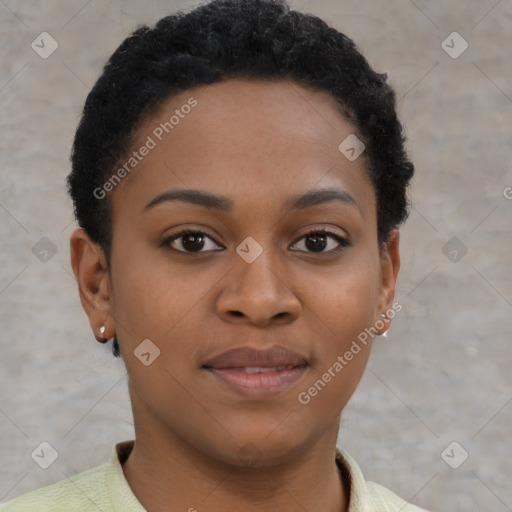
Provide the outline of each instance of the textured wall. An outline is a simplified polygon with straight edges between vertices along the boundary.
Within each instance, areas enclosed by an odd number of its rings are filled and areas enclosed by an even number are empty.
[[[293,7],[320,15],[355,40],[377,70],[387,72],[400,97],[399,110],[408,133],[408,149],[417,167],[412,194],[414,207],[402,233],[402,268],[396,297],[404,306],[386,337],[376,341],[366,374],[343,416],[339,440],[361,465],[366,475],[415,503],[436,511],[512,511],[511,452],[512,397],[510,335],[512,324],[512,205],[511,132],[512,110],[512,1],[371,0],[295,0]],[[123,362],[113,359],[109,347],[95,343],[79,299],[69,260],[69,236],[76,226],[63,181],[69,170],[68,156],[80,109],[105,60],[138,23],[154,21],[176,9],[196,5],[186,1],[154,0],[149,2],[92,0],[48,1],[6,0],[0,1],[0,123],[0,342],[0,502],[106,461],[114,442],[134,437]],[[46,470],[36,465],[29,454],[44,440],[58,451],[58,460]],[[45,60],[30,47],[33,40],[45,30],[58,42],[58,49]],[[470,457],[457,469],[450,468],[460,463],[466,451]],[[45,45],[39,52],[52,50],[49,37]]]

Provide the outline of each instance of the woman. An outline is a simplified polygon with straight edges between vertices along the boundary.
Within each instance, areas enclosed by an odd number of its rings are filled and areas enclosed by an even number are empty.
[[[336,443],[342,411],[362,378],[374,337],[384,333],[401,305],[393,302],[399,266],[399,226],[407,216],[406,190],[414,169],[404,150],[404,137],[395,110],[395,96],[384,75],[374,72],[351,40],[318,18],[291,10],[283,0],[216,0],[188,12],[167,16],[153,27],[141,26],[116,49],[89,95],[75,137],[68,185],[79,227],[70,238],[72,265],[78,284],[81,301],[95,335],[101,343],[113,339],[114,354],[122,357],[128,372],[136,440],[117,443],[109,463],[12,500],[0,510],[205,511],[420,511],[383,487],[365,481],[355,461]]]

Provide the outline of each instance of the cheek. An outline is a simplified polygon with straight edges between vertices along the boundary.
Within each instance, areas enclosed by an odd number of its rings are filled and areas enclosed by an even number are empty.
[[[351,287],[347,286],[342,293],[334,294],[330,297],[323,297],[324,307],[321,323],[318,319],[313,320],[320,326],[317,335],[317,345],[309,376],[297,392],[297,401],[302,407],[302,416],[304,421],[310,421],[316,417],[324,417],[325,421],[335,421],[353,394],[366,368],[373,340],[371,328],[375,320],[373,312],[377,296],[371,285],[362,290],[359,286]]]
[[[316,330],[329,337],[335,345],[350,338],[357,336],[359,332],[372,325],[376,318],[376,314],[380,289],[379,268],[373,260],[368,259],[346,269],[341,270],[324,281],[323,286],[313,287],[308,295],[309,306],[315,315]]]
[[[208,293],[223,275],[218,272],[202,272],[200,276],[194,271],[193,265],[186,268],[182,265],[171,264],[160,251],[165,249],[139,250],[129,252],[129,257],[119,258],[112,263],[115,270],[113,277],[113,312],[114,318],[120,329],[125,331],[124,335],[134,341],[147,338],[164,341],[187,317],[196,308],[205,308],[203,301],[208,300]],[[134,246],[144,245],[139,242]],[[122,246],[118,252],[123,253]]]
[[[331,279],[328,285],[309,296],[313,312],[310,321],[317,338],[317,342],[311,375],[301,390],[307,395],[301,403],[312,401],[313,407],[324,411],[334,407],[338,414],[354,391],[365,369],[369,356],[372,341],[371,330],[377,318],[376,313],[380,288],[379,270],[373,258],[352,267],[350,272],[340,274],[339,279]]]
[[[323,424],[330,424],[337,419],[353,394],[359,383],[367,363],[370,350],[371,342],[366,345],[360,345],[357,354],[353,354],[351,350],[338,352],[324,365],[318,365],[312,375],[297,392],[296,400],[299,405],[302,422],[316,423],[316,418],[323,418]],[[347,352],[351,353],[351,359],[347,360],[346,356]]]

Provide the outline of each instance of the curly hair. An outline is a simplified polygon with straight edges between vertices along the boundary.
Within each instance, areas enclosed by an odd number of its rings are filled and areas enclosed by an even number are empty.
[[[179,11],[160,20],[152,27],[140,25],[113,53],[87,98],[75,136],[71,153],[71,171],[67,178],[68,191],[73,201],[75,217],[78,223],[104,251],[109,270],[112,235],[111,198],[101,199],[93,192],[105,183],[112,172],[128,153],[138,128],[145,118],[155,112],[162,103],[177,94],[195,86],[216,83],[232,78],[248,78],[256,80],[293,80],[301,85],[330,93],[337,101],[341,115],[351,122],[365,146],[366,166],[376,194],[378,240],[381,244],[389,239],[389,233],[408,217],[407,187],[415,169],[404,150],[405,136],[396,113],[396,98],[394,90],[386,83],[387,75],[375,72],[351,39],[316,16],[291,10],[286,0],[214,0],[187,12]],[[114,337],[113,354],[120,355],[118,343]]]

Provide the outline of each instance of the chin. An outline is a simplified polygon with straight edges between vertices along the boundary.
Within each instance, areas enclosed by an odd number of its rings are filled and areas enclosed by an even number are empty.
[[[284,435],[270,439],[267,431],[263,435],[257,436],[248,436],[250,435],[239,436],[228,448],[225,444],[219,447],[214,456],[223,462],[242,468],[259,468],[272,467],[292,460],[301,450],[302,443],[298,441],[294,442],[289,435]]]

